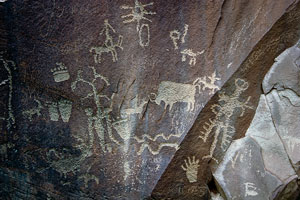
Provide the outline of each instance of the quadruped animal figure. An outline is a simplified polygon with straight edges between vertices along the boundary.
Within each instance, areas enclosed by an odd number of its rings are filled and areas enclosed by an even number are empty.
[[[115,45],[113,39],[114,38],[110,35],[110,31],[114,33],[116,33],[115,29],[109,24],[107,19],[105,20],[104,21],[104,26],[105,26],[100,33],[100,36],[104,34],[105,33],[106,38],[103,46],[93,47],[90,48],[90,52],[93,53],[94,53],[94,59],[95,63],[100,63],[101,61],[101,57],[103,53],[111,53],[112,57],[112,61],[115,62],[118,60],[118,57],[116,49],[117,47],[123,50],[122,44],[123,40],[123,36],[119,34],[118,41]]]
[[[217,77],[216,76],[216,72],[212,72],[214,73],[210,76],[206,77],[200,77],[198,78],[191,84],[178,83],[169,81],[162,81],[159,86],[157,94],[153,93],[150,94],[150,101],[155,103],[159,105],[163,102],[165,103],[164,108],[165,109],[167,109],[168,104],[169,106],[169,110],[171,110],[173,106],[176,102],[182,102],[187,103],[187,110],[189,111],[193,111],[195,106],[194,107],[195,101],[195,97],[198,87],[199,91],[199,92],[208,89],[209,93],[208,94],[210,95],[219,90],[219,87],[214,83],[219,80],[221,79]]]

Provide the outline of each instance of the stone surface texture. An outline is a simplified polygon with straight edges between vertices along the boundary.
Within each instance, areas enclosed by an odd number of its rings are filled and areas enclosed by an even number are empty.
[[[222,189],[227,200],[228,199],[257,199],[261,200],[266,199],[272,199],[274,198],[273,194],[276,188],[280,186],[280,181],[273,175],[264,168],[264,162],[261,153],[261,149],[259,145],[250,137],[246,137],[238,140],[235,140],[227,151],[225,155],[224,159],[214,174],[213,174],[218,184]]]
[[[148,198],[161,199],[217,199],[240,198],[256,196],[260,198],[277,197],[289,198],[291,192],[295,197],[298,186],[296,178],[299,173],[299,136],[294,130],[298,130],[300,106],[299,93],[299,48],[295,44],[300,34],[300,5],[297,0],[222,0],[218,1],[142,0],[35,0],[7,0],[0,3],[0,198],[5,199],[140,199]],[[232,169],[227,157],[238,151],[253,155],[255,166],[251,165],[252,161],[236,162],[236,168],[245,168],[250,171],[242,175]],[[250,122],[266,120],[259,128],[252,124],[245,138]],[[234,175],[239,186],[228,185]],[[263,128],[270,131],[258,135]],[[265,98],[261,96],[262,81]],[[268,111],[264,113],[257,113],[255,109]],[[247,185],[243,178],[251,179]],[[236,194],[246,189],[246,193]]]
[[[262,94],[253,119],[246,133],[246,137],[236,140],[231,144],[222,161],[213,175],[218,185],[227,199],[295,199],[297,194],[299,195],[299,187],[294,182],[298,180],[299,163],[300,155],[297,147],[299,144],[299,110],[298,108],[300,104],[299,97],[296,92],[299,88],[299,64],[297,61],[300,56],[300,51],[299,44],[296,45],[286,50],[277,57],[274,64],[266,75],[263,81],[263,86],[265,94]]]
[[[271,103],[270,98],[273,94],[265,89],[269,87],[272,91],[277,88],[282,95],[289,96],[289,104],[283,104],[287,106],[294,102],[296,106],[298,97],[293,91],[297,91],[299,82],[297,62],[298,56],[298,37],[294,37],[293,41],[283,49],[279,48],[288,40],[284,38],[292,33],[285,34],[286,27],[297,27],[297,22],[285,23],[291,20],[291,16],[296,16],[298,12],[296,7],[291,13],[282,17],[256,46],[237,71],[210,100],[198,116],[193,126],[181,144],[179,149],[168,166],[152,193],[153,199],[172,197],[172,199],[207,199],[207,194],[218,190],[225,199],[297,199],[299,188],[297,184],[298,178],[298,169],[297,160],[293,161],[278,128],[278,124],[284,118],[289,124],[282,125],[282,129],[291,135],[297,135],[298,114],[291,115],[297,112],[297,107],[281,108],[280,102]],[[190,182],[187,172],[179,168],[193,155],[198,161],[197,181]],[[255,158],[252,162],[249,156],[255,153]],[[277,97],[276,101],[288,101]],[[295,159],[300,154],[294,153]],[[282,61],[291,65],[287,67]],[[262,87],[265,92],[262,96]],[[210,169],[213,174],[210,176]],[[250,146],[246,148],[246,144]]]

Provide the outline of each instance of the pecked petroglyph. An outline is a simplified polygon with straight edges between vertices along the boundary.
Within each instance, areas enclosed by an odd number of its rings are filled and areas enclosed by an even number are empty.
[[[112,132],[112,120],[110,114],[112,110],[111,106],[108,108],[104,108],[101,104],[101,99],[104,98],[111,102],[111,98],[98,92],[96,81],[99,79],[105,82],[105,87],[110,85],[107,78],[96,72],[96,69],[93,67],[89,67],[93,73],[93,80],[87,80],[83,77],[81,69],[78,71],[76,80],[71,84],[71,87],[74,92],[77,88],[77,84],[81,82],[85,84],[90,87],[90,92],[86,96],[81,98],[83,100],[89,98],[93,99],[96,106],[96,111],[91,108],[86,108],[85,113],[88,118],[88,132],[90,140],[91,145],[97,139],[93,136],[95,132],[102,148],[103,152],[108,152],[112,151],[110,143],[113,142],[119,145],[120,143],[115,137]],[[105,132],[109,139],[112,142],[105,141]]]
[[[156,155],[160,153],[161,149],[164,147],[168,147],[175,148],[175,150],[178,150],[180,145],[175,142],[173,142],[169,139],[173,138],[171,137],[180,138],[182,134],[181,133],[175,134],[171,134],[167,136],[164,135],[164,133],[159,133],[161,134],[158,134],[153,137],[149,135],[143,135],[143,137],[142,139],[137,136],[134,137],[135,140],[140,144],[141,144],[137,153],[139,155],[141,155],[144,151],[147,148],[152,155]],[[151,147],[153,146],[149,144],[148,140],[157,144],[158,147]],[[164,142],[159,142],[157,139],[161,137],[163,141]]]
[[[181,167],[185,172],[186,170],[186,175],[190,183],[197,182],[197,177],[199,164],[199,160],[197,159],[196,161],[195,156],[193,156],[192,159],[189,157],[188,156],[187,160],[184,160],[185,164],[185,166],[183,165],[181,165]]]
[[[175,51],[177,48],[178,50],[178,41],[182,42],[181,43],[181,44],[185,43],[185,38],[187,34],[188,30],[188,27],[190,27],[186,24],[185,23],[184,29],[184,33],[182,34],[181,33],[177,30],[170,31],[170,34],[169,34],[173,43]],[[182,37],[180,36],[182,35]]]
[[[30,121],[32,121],[34,115],[38,116],[37,117],[41,116],[41,111],[44,107],[40,101],[36,99],[34,99],[34,101],[37,105],[36,107],[26,110],[22,112],[23,116],[27,118]]]
[[[241,158],[239,159],[241,159],[243,155],[242,154],[241,157],[240,155],[240,152],[237,152],[234,156],[233,158],[230,158],[231,164],[231,166],[234,170],[235,166],[235,165],[239,157]]]
[[[169,35],[173,43],[174,47],[175,50],[179,49],[179,43],[182,44],[186,43],[185,42],[185,38],[187,35],[189,26],[186,23],[184,27],[184,32],[182,33],[177,30],[170,31],[170,33]],[[186,48],[180,51],[180,52],[182,55],[182,62],[188,61],[187,60],[188,56],[190,58],[189,63],[190,66],[194,66],[196,63],[196,57],[204,53],[205,51],[206,50],[198,51],[194,52],[192,49]]]
[[[83,179],[85,187],[87,188],[88,187],[88,183],[91,181],[94,181],[98,186],[99,182],[99,178],[92,174],[86,173],[81,175],[80,174],[79,179]]]
[[[139,104],[138,102],[139,100],[138,95],[132,100],[133,106],[131,108],[121,109],[121,116],[124,117],[131,117],[129,116],[133,115],[137,114],[138,115],[142,113],[144,109],[144,107],[148,102],[148,100],[144,100],[143,98]],[[143,116],[139,116],[140,119]]]
[[[131,11],[130,14],[124,15],[120,17],[123,19],[125,18],[126,19],[122,22],[125,24],[135,22],[137,23],[136,28],[137,31],[139,36],[139,43],[141,47],[149,46],[150,40],[150,35],[149,24],[143,23],[142,25],[141,22],[142,20],[150,22],[152,22],[151,20],[144,16],[149,15],[154,15],[157,13],[155,12],[148,11],[147,12],[146,7],[154,5],[153,4],[153,2],[148,3],[143,5],[142,3],[137,0],[135,0],[135,3],[134,7],[132,6],[125,5],[121,6],[121,9],[129,10]],[[142,34],[144,30],[146,34],[146,41],[147,42],[143,41]]]
[[[249,182],[245,182],[247,183],[244,183],[245,187],[245,197],[250,196],[256,196],[258,195],[257,188],[254,183]]]
[[[150,34],[149,25],[147,24],[142,24],[139,31],[138,36],[139,34],[139,43],[141,47],[149,46],[150,40]],[[146,40],[145,42],[142,36],[143,31],[145,31],[145,32],[147,36]]]
[[[7,79],[5,80],[3,80],[0,84],[0,86],[4,85],[8,84],[6,83],[10,81]]]
[[[170,36],[172,40],[174,47],[175,50],[178,49],[178,42],[180,39],[181,33],[177,30],[172,30],[174,31],[170,31]]]
[[[51,70],[52,73],[54,78],[55,82],[62,82],[68,80],[70,77],[67,67],[62,63],[57,63],[55,64],[59,66],[52,69]]]
[[[104,26],[105,26],[100,33],[100,36],[104,34],[105,34],[105,41],[103,46],[93,47],[90,48],[90,52],[93,53],[94,53],[94,59],[95,63],[101,63],[101,58],[103,53],[111,53],[113,63],[114,61],[115,63],[118,59],[117,48],[121,48],[119,49],[123,50],[122,44],[123,40],[123,36],[121,35],[119,35],[117,43],[114,43],[114,40],[111,34],[111,32],[114,33],[116,33],[115,29],[109,24],[107,18],[104,22]]]
[[[283,136],[282,139],[286,144],[289,151],[292,152],[294,151],[296,147],[300,146],[300,139],[296,137],[288,136]]]
[[[153,2],[146,4],[143,5],[142,3],[137,0],[135,0],[135,5],[134,7],[125,5],[121,6],[121,9],[124,9],[131,10],[131,12],[130,14],[121,16],[122,20],[124,18],[132,18],[123,21],[124,24],[133,22],[137,22],[136,30],[139,31],[140,27],[141,20],[145,20],[149,22],[153,22],[151,20],[145,17],[145,15],[154,15],[157,13],[155,12],[147,11],[145,8],[145,7],[154,5],[153,4]]]
[[[164,81],[160,83],[157,95],[153,93],[151,94],[154,98],[152,99],[150,98],[151,101],[154,102],[159,105],[163,102],[164,102],[164,109],[167,109],[167,106],[169,106],[169,110],[172,110],[173,104],[177,103],[178,102],[182,102],[187,103],[187,110],[190,111],[194,110],[195,98],[196,91],[197,85],[187,84],[177,83],[169,81]]]
[[[181,51],[182,57],[182,62],[185,62],[187,60],[187,56],[191,57],[189,63],[189,65],[195,65],[196,63],[196,56],[200,55],[204,53],[204,50],[203,50],[200,52],[196,52],[196,53],[192,51],[194,50],[190,49],[183,49],[185,50]]]
[[[70,149],[65,148],[59,149],[49,149],[46,153],[46,159],[50,164],[51,162],[50,167],[54,169],[59,172],[61,176],[66,177],[70,173],[74,173],[74,174],[80,171],[81,171],[81,167],[83,162],[89,157],[93,155],[92,146],[93,145],[89,142],[85,142],[86,138],[85,136],[81,135],[73,135],[73,136],[76,141],[76,143],[74,143],[74,148],[75,148],[81,151],[80,155],[73,155],[70,150]],[[85,185],[86,186],[90,180],[94,180],[98,185],[97,179],[94,175],[90,174],[89,175],[90,168],[91,168],[93,164],[91,164],[88,168],[84,169],[85,173],[80,176],[79,179],[83,177]]]
[[[141,114],[143,111],[145,106],[148,102],[148,100],[142,100],[139,104],[138,101],[138,94],[132,101],[133,104],[132,107],[120,110],[120,115],[121,117],[112,123],[113,127],[118,133],[124,141],[125,141],[129,140],[133,132],[136,125],[136,119],[138,116],[139,120],[142,116]]]
[[[195,101],[195,97],[197,90],[197,88],[199,88],[199,92],[207,90],[208,90],[210,95],[216,92],[219,88],[216,84],[216,82],[221,79],[217,77],[216,76],[216,72],[214,72],[211,76],[198,78],[192,83],[194,84],[189,84],[177,83],[169,81],[164,81],[160,83],[157,94],[151,92],[151,96],[150,101],[155,103],[159,105],[163,102],[164,102],[164,109],[167,109],[168,105],[169,107],[170,112],[171,111],[174,104],[178,102],[182,102],[187,103],[187,110],[189,111],[193,111],[194,109]]]
[[[13,82],[12,71],[16,69],[16,66],[14,62],[10,60],[7,60],[3,58],[2,52],[0,52],[0,62],[2,62],[2,66],[3,66],[7,73],[7,79],[6,79],[2,81],[0,86],[6,85],[7,84],[9,88],[8,97],[8,103],[7,107],[8,111],[8,116],[6,117],[2,117],[0,118],[5,119],[7,128],[9,130],[15,123],[15,118],[13,112],[12,106],[13,90]]]
[[[212,133],[213,129],[215,130],[213,142],[210,148],[210,154],[201,159],[212,159],[218,163],[218,161],[212,156],[217,146],[218,140],[221,135],[221,148],[225,151],[228,146],[231,142],[232,137],[235,133],[235,129],[231,123],[231,118],[236,110],[236,109],[240,109],[241,111],[239,116],[242,117],[246,109],[254,109],[253,107],[248,105],[251,97],[249,96],[245,102],[239,101],[240,94],[244,92],[248,88],[249,84],[245,80],[237,78],[235,82],[236,89],[232,95],[227,95],[224,93],[219,93],[219,104],[215,104],[211,106],[211,111],[217,116],[213,119],[209,119],[209,123],[207,121],[203,127],[205,131],[201,131],[201,135],[199,137],[205,142],[206,142],[210,133]]]
[[[69,119],[71,115],[72,109],[72,102],[66,99],[61,99],[57,102],[49,102],[48,105],[48,110],[50,118],[53,121],[58,121],[61,116],[62,121],[66,123],[67,122],[69,122]]]
[[[68,173],[75,173],[79,171],[80,170],[80,166],[86,157],[84,156],[76,156],[71,154],[69,149],[63,148],[61,150],[59,149],[52,149],[54,148],[50,149],[46,152],[46,159],[50,164],[50,166],[48,168],[50,167],[58,171],[62,176],[66,178]]]
[[[59,119],[59,114],[57,106],[57,102],[49,102],[48,105],[48,110],[51,122],[52,121],[58,121]]]
[[[218,91],[220,89],[219,86],[216,85],[216,82],[221,79],[216,76],[216,71],[214,71],[211,76],[207,76],[201,77],[196,79],[193,84],[197,84],[195,83],[201,84],[201,90],[206,91],[204,90],[208,90],[209,91],[209,95],[211,95]]]

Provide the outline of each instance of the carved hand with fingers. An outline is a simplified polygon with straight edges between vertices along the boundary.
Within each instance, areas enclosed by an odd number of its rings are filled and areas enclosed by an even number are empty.
[[[190,183],[196,182],[197,180],[198,169],[199,165],[199,161],[197,158],[197,161],[194,155],[192,158],[192,160],[189,156],[187,159],[189,160],[184,160],[185,164],[185,165],[186,166],[182,165],[181,166],[184,171],[186,171],[186,175]]]

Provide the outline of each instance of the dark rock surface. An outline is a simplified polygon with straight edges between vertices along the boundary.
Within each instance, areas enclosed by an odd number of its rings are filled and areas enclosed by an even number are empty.
[[[293,10],[282,17],[262,39],[256,46],[235,74],[227,81],[223,87],[206,105],[197,118],[193,126],[181,144],[179,149],[168,166],[152,193],[153,198],[160,199],[169,197],[173,199],[207,199],[207,193],[214,192],[217,187],[211,173],[215,171],[223,159],[226,151],[232,141],[244,137],[255,113],[262,90],[262,83],[266,74],[273,64],[275,59],[284,50],[283,46],[288,47],[293,45],[297,42],[298,38],[299,27],[298,22],[292,19],[299,18],[299,5]],[[185,160],[195,155],[195,159],[198,163],[199,167],[194,170],[197,177],[196,181],[189,181],[186,171],[182,169],[182,165],[186,168]],[[193,193],[191,188],[204,188],[202,193]],[[274,198],[273,191],[263,190],[266,195]],[[282,180],[286,185],[292,180],[288,179],[286,183]],[[286,27],[298,27],[293,30]],[[241,174],[237,170],[236,174]],[[272,189],[276,188],[276,183]],[[226,196],[229,200],[231,196]],[[239,195],[238,199],[243,197]],[[192,162],[190,165],[194,166]],[[280,186],[278,179],[278,186]]]
[[[254,115],[261,92],[261,82],[276,57],[285,49],[293,45],[299,36],[299,4],[297,0],[209,1],[158,1],[129,0],[123,1],[97,0],[76,1],[56,0],[8,0],[0,3],[0,92],[0,129],[0,197],[6,199],[140,199],[150,196],[154,188],[153,197],[165,198],[209,198],[210,183],[212,176],[210,167],[214,170],[221,161],[232,140],[243,137]]]

